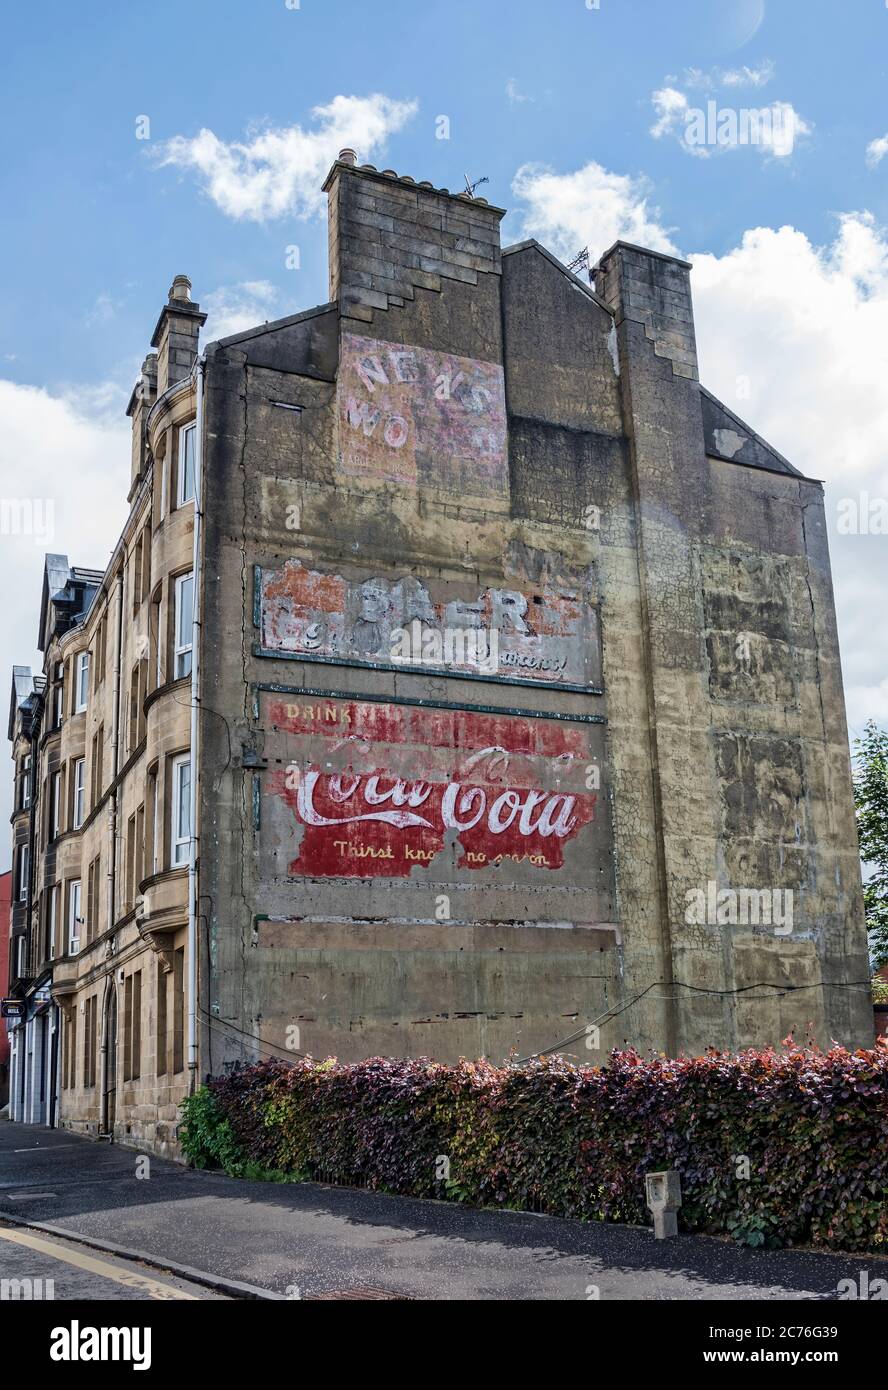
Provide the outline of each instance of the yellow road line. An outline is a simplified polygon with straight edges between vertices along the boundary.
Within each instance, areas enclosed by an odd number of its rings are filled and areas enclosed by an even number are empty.
[[[33,1250],[113,1281],[130,1288],[141,1290],[153,1299],[197,1301],[197,1296],[143,1275],[133,1273],[88,1254],[67,1247],[41,1237],[7,1229],[0,1229],[0,1238]]]

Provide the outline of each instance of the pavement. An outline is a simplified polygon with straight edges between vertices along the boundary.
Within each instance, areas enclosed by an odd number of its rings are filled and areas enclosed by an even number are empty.
[[[687,1235],[657,1243],[648,1228],[578,1222],[534,1214],[474,1208],[314,1184],[267,1184],[190,1170],[170,1162],[61,1131],[0,1121],[0,1279],[24,1268],[22,1246],[7,1238],[14,1231],[110,1255],[111,1261],[136,1261],[187,1295],[283,1299],[380,1298],[488,1301],[513,1300],[835,1300],[840,1279],[888,1279],[888,1259],[797,1250],[755,1251],[718,1239]],[[70,1293],[57,1286],[55,1297],[89,1297],[69,1282]],[[101,1297],[141,1296],[111,1291],[108,1283]]]
[[[149,1301],[229,1301],[225,1295],[169,1273],[160,1274],[141,1262],[97,1253],[75,1241],[46,1236],[43,1232],[4,1223],[0,1219],[0,1301]]]

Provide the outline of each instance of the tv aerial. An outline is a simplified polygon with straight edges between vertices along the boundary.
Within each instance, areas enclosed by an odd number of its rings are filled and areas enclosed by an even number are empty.
[[[464,175],[465,185],[465,190],[468,196],[474,198],[476,189],[480,186],[490,182],[489,177],[484,176],[471,183],[468,174]]]
[[[567,265],[567,269],[575,274],[582,269],[589,270],[589,252],[588,247],[584,247]]]

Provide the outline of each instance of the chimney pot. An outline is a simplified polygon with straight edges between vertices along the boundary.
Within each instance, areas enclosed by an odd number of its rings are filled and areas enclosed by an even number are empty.
[[[357,165],[357,155],[354,149],[347,147],[340,151],[338,158],[340,162],[353,166]]]
[[[175,276],[169,292],[169,302],[178,301],[190,301],[190,295],[192,286],[189,278],[185,275],[180,275]]]

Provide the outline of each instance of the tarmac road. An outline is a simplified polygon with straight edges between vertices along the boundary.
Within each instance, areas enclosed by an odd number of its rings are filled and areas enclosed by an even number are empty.
[[[840,1279],[888,1279],[888,1260],[790,1250],[751,1250],[719,1240],[689,1235],[658,1243],[647,1228],[586,1223],[310,1184],[272,1184],[234,1180],[219,1174],[198,1172],[152,1157],[146,1165],[136,1150],[0,1120],[0,1216],[32,1223],[49,1223],[51,1240],[73,1234],[177,1269],[183,1292],[194,1296],[194,1275],[246,1285],[219,1289],[233,1297],[314,1298],[396,1297],[429,1300],[835,1300]],[[111,1274],[40,1264],[47,1252],[12,1250],[7,1229],[0,1239],[0,1277],[13,1277],[31,1261],[35,1278],[56,1268],[57,1297],[89,1297],[81,1289],[116,1286],[98,1297],[159,1296],[115,1281]],[[163,1280],[169,1276],[147,1267],[142,1273]]]

